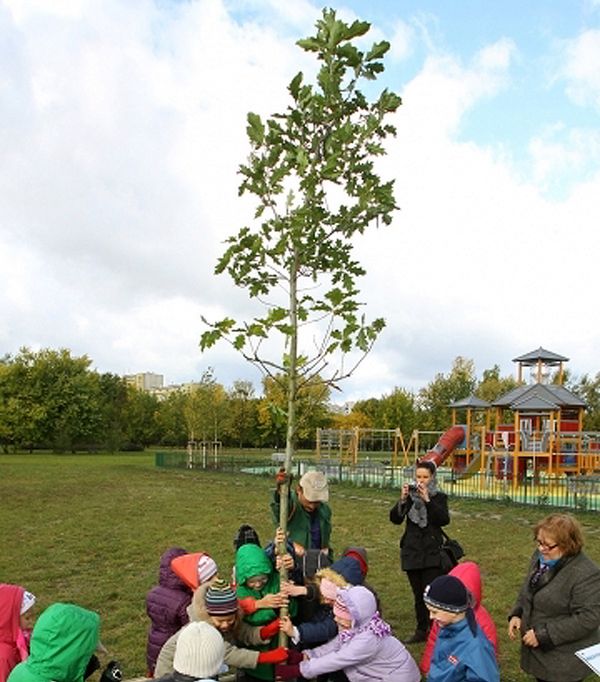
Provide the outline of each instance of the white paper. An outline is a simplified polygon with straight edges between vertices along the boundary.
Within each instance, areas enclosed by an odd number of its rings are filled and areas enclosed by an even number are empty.
[[[600,643],[593,645],[576,651],[575,654],[590,668],[600,676]]]

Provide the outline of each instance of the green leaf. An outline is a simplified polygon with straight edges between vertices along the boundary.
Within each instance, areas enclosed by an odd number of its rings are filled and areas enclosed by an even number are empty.
[[[248,125],[246,129],[249,139],[257,145],[257,146],[262,144],[264,140],[264,135],[265,129],[263,124],[259,115],[252,112],[248,112],[247,117]]]
[[[313,38],[307,38],[305,39],[301,39],[296,42],[296,46],[297,45],[306,51],[310,51],[315,52],[321,50],[321,43]]]
[[[387,53],[390,48],[390,43],[387,41],[383,41],[374,44],[369,51],[365,56],[365,61],[371,61],[376,59],[380,59]]]
[[[299,72],[292,80],[289,85],[288,89],[293,98],[297,100],[299,92],[303,79],[303,73]]]

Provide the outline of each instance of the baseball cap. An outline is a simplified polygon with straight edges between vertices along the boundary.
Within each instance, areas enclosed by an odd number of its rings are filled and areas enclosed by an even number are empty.
[[[329,498],[329,494],[327,478],[323,472],[315,470],[309,470],[303,474],[299,481],[299,485],[301,486],[303,493],[307,500],[311,502],[327,502]]]

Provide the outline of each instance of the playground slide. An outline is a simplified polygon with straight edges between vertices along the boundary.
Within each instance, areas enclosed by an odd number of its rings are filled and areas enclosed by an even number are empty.
[[[466,436],[465,430],[463,426],[456,425],[447,430],[439,439],[435,446],[428,451],[424,456],[419,459],[419,462],[429,461],[434,463],[438,467],[450,456],[456,447],[462,443]]]

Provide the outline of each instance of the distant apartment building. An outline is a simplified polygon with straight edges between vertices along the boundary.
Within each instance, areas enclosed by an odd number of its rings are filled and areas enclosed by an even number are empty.
[[[163,388],[164,384],[164,376],[162,375],[148,372],[147,372],[124,376],[125,380],[128,384],[133,386],[137,389],[143,391],[152,392]]]

